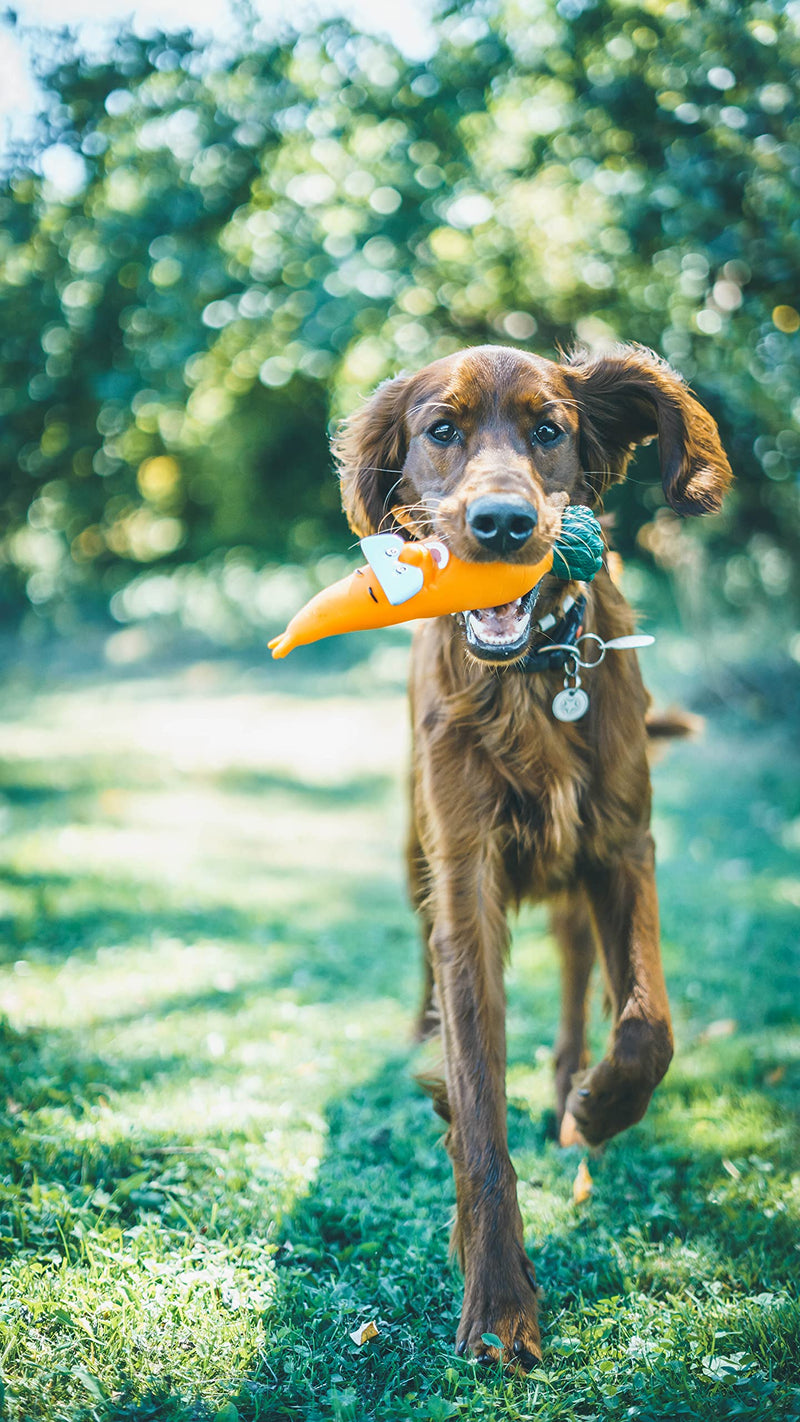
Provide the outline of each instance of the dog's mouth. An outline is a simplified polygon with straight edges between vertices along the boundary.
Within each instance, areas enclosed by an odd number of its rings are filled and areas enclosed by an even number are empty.
[[[473,610],[463,614],[463,623],[469,650],[474,657],[485,661],[504,662],[518,659],[527,649],[531,637],[532,613],[541,585],[541,580],[532,590],[513,601],[493,607]]]

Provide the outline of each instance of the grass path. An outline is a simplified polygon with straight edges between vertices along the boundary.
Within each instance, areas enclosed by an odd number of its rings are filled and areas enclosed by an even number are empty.
[[[784,731],[728,721],[699,743],[676,747],[657,769],[657,828],[665,955],[678,1032],[678,1057],[645,1122],[591,1163],[594,1193],[581,1207],[571,1197],[579,1157],[551,1142],[550,1054],[557,1012],[555,957],[540,914],[521,917],[509,981],[510,1132],[529,1247],[542,1284],[546,1368],[525,1384],[480,1371],[452,1354],[461,1284],[446,1258],[452,1183],[435,1118],[410,1077],[422,1064],[407,1042],[418,979],[418,947],[400,876],[406,720],[395,651],[340,673],[263,669],[221,660],[150,677],[101,673],[8,681],[1,713],[0,971],[0,1361],[9,1420],[376,1419],[639,1419],[800,1418],[800,1203],[797,913],[800,897],[797,761]],[[376,1317],[380,1336],[360,1349],[348,1333]]]

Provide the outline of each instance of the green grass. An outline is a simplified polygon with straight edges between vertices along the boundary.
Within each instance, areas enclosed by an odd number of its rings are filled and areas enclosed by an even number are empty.
[[[437,1121],[411,1078],[423,1063],[407,1039],[418,983],[418,945],[400,877],[406,735],[401,653],[386,641],[368,663],[261,667],[226,659],[152,676],[90,671],[9,680],[3,713],[0,1011],[0,1353],[8,1419],[353,1419],[637,1419],[800,1418],[799,1226],[797,920],[800,891],[797,761],[787,731],[726,716],[698,743],[675,746],[656,770],[656,817],[665,958],[677,1026],[678,1056],[644,1123],[590,1162],[595,1191],[583,1207],[571,1199],[579,1156],[553,1144],[550,1051],[557,1014],[557,966],[542,914],[525,912],[518,925],[509,984],[509,1121],[527,1240],[543,1288],[544,1369],[522,1383],[453,1356],[461,1282],[446,1258],[453,1189]],[[373,1317],[380,1336],[359,1349],[348,1333]],[[652,669],[670,686],[669,661]]]

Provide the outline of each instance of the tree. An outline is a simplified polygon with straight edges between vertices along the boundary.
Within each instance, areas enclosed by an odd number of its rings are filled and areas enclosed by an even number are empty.
[[[558,342],[634,339],[659,349],[683,372],[719,419],[737,473],[737,494],[706,537],[722,568],[728,597],[785,596],[798,560],[798,225],[795,202],[800,155],[794,105],[800,50],[795,23],[783,10],[762,4],[546,0],[520,7],[495,0],[442,15],[437,53],[423,66],[339,23],[265,46],[250,40],[224,59],[197,52],[187,36],[119,37],[107,63],[91,62],[71,48],[41,76],[52,102],[35,151],[16,156],[0,194],[5,226],[0,270],[4,598],[12,611],[23,592],[42,608],[94,589],[106,597],[142,568],[205,560],[245,544],[257,559],[300,559],[348,544],[327,451],[327,425],[383,377],[468,343],[490,339],[552,352]],[[655,487],[642,480],[617,493],[617,541],[630,554],[638,536],[668,559],[670,535]],[[79,180],[70,195],[49,179],[67,150]]]

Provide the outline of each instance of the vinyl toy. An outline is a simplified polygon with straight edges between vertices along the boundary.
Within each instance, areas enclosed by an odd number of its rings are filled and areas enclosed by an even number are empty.
[[[428,618],[480,608],[502,606],[528,594],[550,570],[558,579],[590,581],[602,565],[604,543],[600,526],[589,508],[578,504],[564,509],[561,532],[552,549],[537,563],[464,562],[451,553],[440,540],[406,541],[396,534],[374,534],[360,541],[368,564],[317,594],[292,618],[286,630],[268,643],[274,658],[282,658],[298,646],[343,633],[395,625],[420,618]]]

